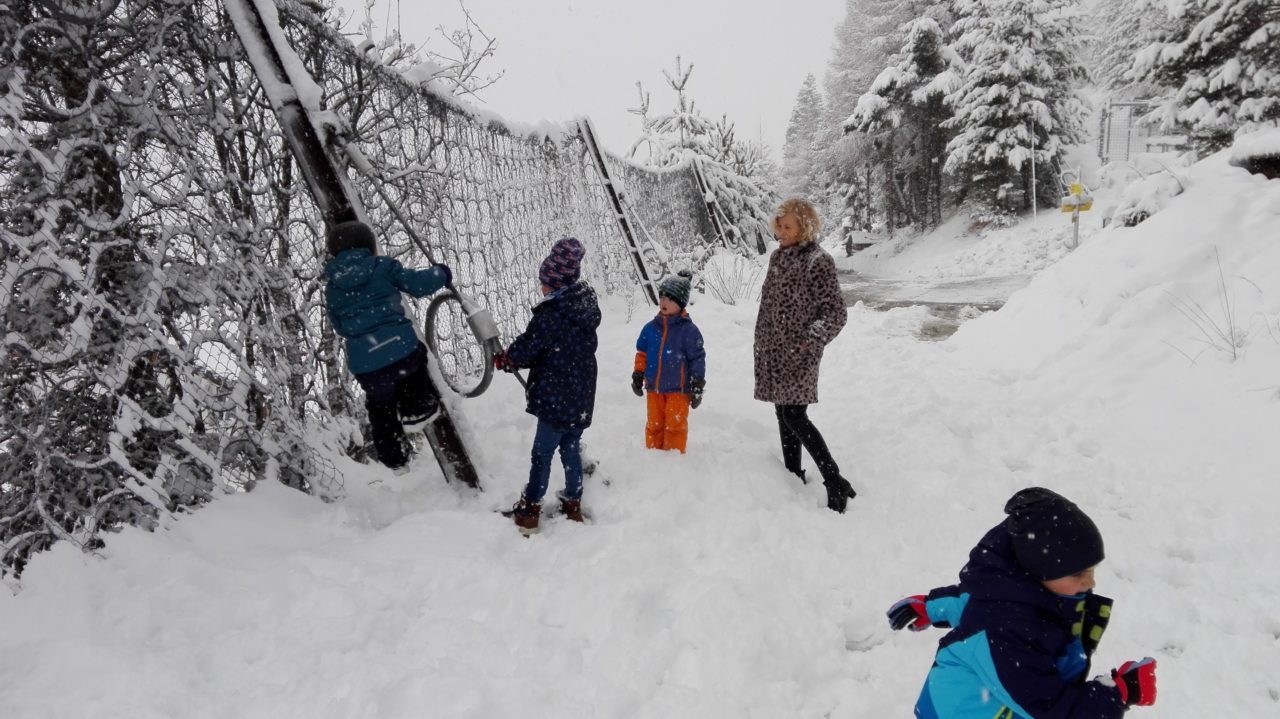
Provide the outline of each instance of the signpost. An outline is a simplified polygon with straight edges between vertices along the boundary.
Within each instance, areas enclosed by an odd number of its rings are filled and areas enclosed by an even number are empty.
[[[1061,198],[1061,212],[1071,212],[1073,228],[1073,238],[1071,249],[1078,247],[1079,241],[1079,223],[1080,213],[1091,209],[1093,199],[1081,183],[1073,181],[1070,185],[1069,194]]]

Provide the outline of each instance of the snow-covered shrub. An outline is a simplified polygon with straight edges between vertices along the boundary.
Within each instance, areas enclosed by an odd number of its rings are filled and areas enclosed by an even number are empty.
[[[702,271],[703,289],[727,305],[753,302],[757,300],[763,279],[764,266],[761,261],[721,249],[707,262]]]
[[[1273,179],[1280,178],[1280,127],[1271,127],[1260,131],[1237,136],[1232,146],[1230,163],[1254,173]]]
[[[1182,193],[1186,189],[1188,182],[1187,178],[1171,170],[1164,171],[1144,176],[1129,184],[1123,192],[1119,203],[1109,221],[1128,227],[1135,226],[1164,208],[1170,199]]]

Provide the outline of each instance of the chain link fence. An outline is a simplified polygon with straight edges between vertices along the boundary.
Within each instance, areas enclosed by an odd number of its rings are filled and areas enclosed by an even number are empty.
[[[31,554],[63,539],[90,551],[102,546],[101,533],[127,525],[154,527],[161,518],[270,479],[331,500],[342,495],[342,481],[319,441],[345,445],[364,415],[323,308],[324,227],[267,101],[219,4],[208,0],[0,0],[0,417],[0,575],[17,576]],[[508,342],[523,328],[537,293],[536,268],[555,238],[575,235],[589,248],[583,272],[598,291],[643,302],[629,251],[578,130],[526,132],[471,111],[363,55],[310,5],[279,0],[280,24],[349,137],[379,171],[381,180],[353,176],[384,253],[417,267],[432,259],[451,265],[457,287],[490,308]],[[700,194],[678,173],[655,174],[617,162],[629,211],[643,219],[654,243],[677,249],[710,239]],[[445,371],[471,373],[480,361],[459,317],[439,337]],[[388,200],[410,221],[420,244],[394,219]]]

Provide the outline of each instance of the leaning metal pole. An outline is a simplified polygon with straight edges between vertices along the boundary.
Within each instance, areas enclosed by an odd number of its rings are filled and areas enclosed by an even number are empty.
[[[298,92],[315,89],[314,82],[289,48],[277,21],[277,10],[273,0],[222,0],[249,59],[279,121],[291,153],[299,166],[327,227],[349,220],[366,220],[363,206],[341,163],[336,159],[318,128],[325,127],[317,94],[309,108]],[[435,386],[431,382],[430,387],[440,409],[423,432],[446,479],[478,487],[478,476],[459,434]]]
[[[589,119],[584,117],[578,120],[577,124],[587,150],[601,180],[602,186],[622,236],[627,243],[630,255],[647,298],[656,307],[659,303],[657,288],[623,206],[618,188],[613,181],[595,137],[594,129]]]

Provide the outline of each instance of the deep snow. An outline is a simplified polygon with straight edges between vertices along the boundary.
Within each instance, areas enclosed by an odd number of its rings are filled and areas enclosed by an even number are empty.
[[[594,525],[557,522],[527,540],[494,511],[513,502],[525,478],[533,427],[514,381],[499,376],[490,392],[458,409],[487,490],[477,496],[446,485],[428,458],[407,478],[339,458],[350,496],[330,505],[274,485],[223,499],[152,534],[132,529],[110,537],[104,557],[88,556],[65,543],[33,560],[17,595],[0,597],[0,705],[6,718],[203,717],[908,717],[941,632],[893,634],[882,613],[898,597],[952,582],[974,541],[999,519],[1003,501],[1020,487],[1044,484],[1073,498],[1097,521],[1108,543],[1097,591],[1116,598],[1116,611],[1094,664],[1098,671],[1147,654],[1159,659],[1159,702],[1137,717],[1280,716],[1280,618],[1275,548],[1280,542],[1280,442],[1280,185],[1227,166],[1225,152],[1190,169],[1191,188],[1141,226],[1101,230],[1041,273],[1000,311],[969,322],[943,344],[912,339],[926,312],[918,308],[874,312],[859,306],[827,353],[814,417],[859,494],[844,517],[825,510],[821,485],[802,486],[781,468],[772,412],[751,398],[753,306],[725,306],[703,296],[690,310],[708,340],[707,401],[693,415],[687,456],[643,450],[644,403],[628,389],[634,339],[648,314],[628,315],[622,302],[606,303],[597,417],[585,440],[602,467],[585,492]],[[1217,251],[1242,338],[1234,358],[1221,340],[1215,348],[1191,319],[1197,304],[1221,325]],[[1011,233],[1003,253],[1036,253]]]

